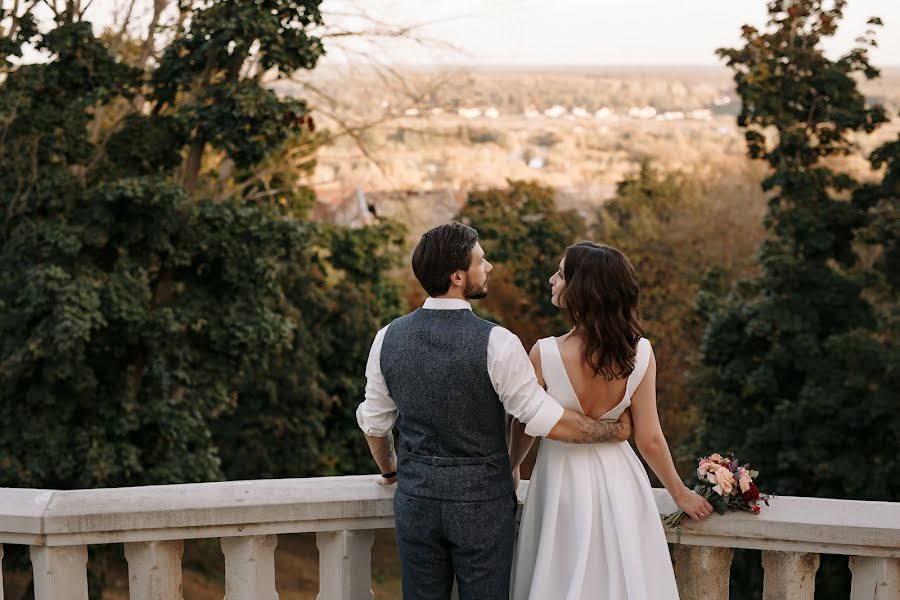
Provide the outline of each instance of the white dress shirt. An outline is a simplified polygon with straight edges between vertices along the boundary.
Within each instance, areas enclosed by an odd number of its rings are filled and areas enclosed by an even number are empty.
[[[495,326],[490,332],[487,353],[487,367],[490,380],[506,412],[526,425],[525,432],[533,437],[546,436],[562,417],[564,410],[538,383],[533,367],[518,336],[503,327]],[[378,331],[371,348],[366,368],[367,385],[365,391],[365,399],[359,406],[356,413],[358,424],[365,433],[374,437],[383,437],[389,434],[398,416],[397,406],[391,397],[381,370],[380,359],[383,340],[389,325]],[[429,310],[448,310],[471,309],[469,302],[459,299],[429,298],[425,302],[423,308]]]

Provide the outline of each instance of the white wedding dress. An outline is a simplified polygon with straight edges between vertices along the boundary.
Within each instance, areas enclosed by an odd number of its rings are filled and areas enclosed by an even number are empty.
[[[627,441],[592,444],[574,444],[542,439],[522,515],[512,574],[512,600],[673,600],[678,598],[673,570],[663,529],[645,469]],[[563,364],[556,338],[540,339],[541,369],[548,393],[566,408],[583,412]],[[627,380],[626,391],[620,403],[600,418],[615,421],[631,403],[631,398],[646,372],[650,356],[650,342],[642,338],[638,344],[634,370]]]

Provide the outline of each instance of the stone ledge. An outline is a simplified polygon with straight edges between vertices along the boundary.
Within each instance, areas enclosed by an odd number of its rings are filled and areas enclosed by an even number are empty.
[[[185,537],[217,537],[222,534],[205,535],[204,528],[224,528],[240,536],[239,529],[249,525],[309,522],[312,531],[317,521],[336,521],[352,523],[358,520],[379,522],[393,517],[393,489],[377,485],[378,476],[339,477],[223,482],[66,491],[32,490],[0,488],[0,543],[20,543],[35,536],[72,538],[72,543],[102,543],[91,539],[93,533],[109,541],[122,541],[138,531],[194,530],[194,534]],[[161,539],[156,537],[136,536],[140,539]]]
[[[378,476],[360,476],[223,482],[107,489],[61,491],[0,488],[0,543],[40,545],[66,545],[283,533],[391,527],[393,523],[393,489],[377,485]],[[698,524],[689,522],[680,533],[666,531],[670,541],[684,544],[878,556],[900,557],[900,503],[849,501],[785,496],[773,498],[760,515],[733,513],[724,517],[716,515]],[[671,512],[677,507],[664,489],[653,489],[660,515]],[[519,492],[522,498],[527,492],[528,482],[522,482]]]
[[[770,506],[764,506],[760,515],[741,512],[713,516],[698,523],[689,522],[683,527],[680,537],[675,531],[667,531],[667,537],[672,542],[699,545],[808,552],[900,557],[900,503],[861,501],[783,496],[778,496],[769,500]],[[661,489],[654,489],[655,498],[661,514],[672,512],[677,508],[667,492]]]
[[[48,505],[56,492],[52,490],[17,488],[0,488],[0,544],[4,539],[9,543],[23,543],[13,541],[8,538],[16,535],[25,539],[30,539],[42,533],[42,523]]]

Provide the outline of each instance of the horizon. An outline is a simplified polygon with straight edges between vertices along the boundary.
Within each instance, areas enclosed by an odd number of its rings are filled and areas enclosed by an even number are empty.
[[[596,69],[597,70],[705,70],[712,71],[721,70],[727,71],[730,69],[725,63],[719,64],[663,63],[583,63],[579,64],[565,63],[476,63],[472,64],[458,63],[409,63],[395,62],[388,64],[392,67],[401,68],[440,70],[444,69],[491,70],[499,69],[524,71],[545,69],[579,71]],[[900,62],[887,64],[872,65],[880,71],[891,70],[900,70]],[[371,63],[361,62],[349,62],[340,64],[352,67],[363,67],[372,66]],[[329,67],[340,66],[330,64]]]

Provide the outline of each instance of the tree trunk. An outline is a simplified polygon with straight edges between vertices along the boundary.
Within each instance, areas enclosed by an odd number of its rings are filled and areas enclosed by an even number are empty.
[[[183,186],[189,191],[194,189],[202,163],[202,159],[205,147],[205,140],[198,134],[192,142],[187,160],[184,166],[184,171],[182,179]]]

